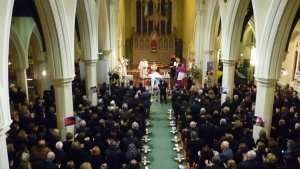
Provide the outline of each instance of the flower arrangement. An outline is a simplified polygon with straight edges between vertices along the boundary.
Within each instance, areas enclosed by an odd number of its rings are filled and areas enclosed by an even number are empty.
[[[194,66],[191,70],[191,76],[196,79],[201,77],[201,72],[200,68],[199,68],[196,66]]]

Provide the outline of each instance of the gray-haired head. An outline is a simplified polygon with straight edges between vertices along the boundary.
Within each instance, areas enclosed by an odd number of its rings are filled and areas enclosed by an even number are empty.
[[[224,118],[223,117],[220,121],[220,125],[222,125],[226,124],[226,119]]]
[[[190,135],[192,140],[194,140],[198,139],[198,135],[197,132],[193,131],[190,133]]]
[[[201,88],[198,92],[199,94],[203,94],[203,90]]]
[[[295,129],[298,129],[296,130],[300,129],[300,123],[296,123],[295,125]]]
[[[55,157],[55,154],[52,152],[48,152],[47,157],[46,155],[46,160],[49,162],[53,162]]]
[[[212,159],[212,163],[218,165],[220,162],[220,157],[218,156],[213,156]]]
[[[60,141],[59,140],[56,144],[56,149],[60,151],[62,151],[63,147],[63,143]]]
[[[253,150],[251,150],[247,152],[247,159],[251,161],[254,160],[255,160],[256,156],[256,152]]]
[[[134,130],[138,130],[139,128],[139,124],[137,122],[133,122],[132,125],[132,129]]]
[[[228,107],[224,107],[223,110],[223,112],[227,114],[228,113],[230,112],[230,108]]]
[[[200,110],[200,114],[205,114],[206,113],[206,109],[205,108],[201,108]]]
[[[288,140],[287,143],[287,148],[293,148],[295,144],[296,143],[292,140]]]

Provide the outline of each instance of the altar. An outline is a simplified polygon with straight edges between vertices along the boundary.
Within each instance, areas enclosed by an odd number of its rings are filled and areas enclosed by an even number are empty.
[[[169,87],[170,89],[170,75],[168,74],[159,75],[153,76],[152,74],[148,74],[148,75],[144,77],[144,81],[143,86],[151,86],[152,89],[157,88],[158,88],[158,85],[161,79],[167,79]],[[154,84],[151,83],[154,82]]]

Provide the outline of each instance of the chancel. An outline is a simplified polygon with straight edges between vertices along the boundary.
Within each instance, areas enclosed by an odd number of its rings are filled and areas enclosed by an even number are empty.
[[[134,169],[144,168],[157,169],[173,169],[177,168],[196,169],[226,168],[235,169],[259,168],[264,169],[293,169],[300,168],[300,102],[299,98],[300,82],[300,0],[72,0],[0,0],[0,7],[0,149],[0,169]]]

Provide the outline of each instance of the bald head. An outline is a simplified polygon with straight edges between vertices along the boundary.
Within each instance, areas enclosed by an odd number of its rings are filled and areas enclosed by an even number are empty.
[[[221,149],[223,150],[227,150],[229,147],[229,142],[227,141],[223,141],[221,144]]]

